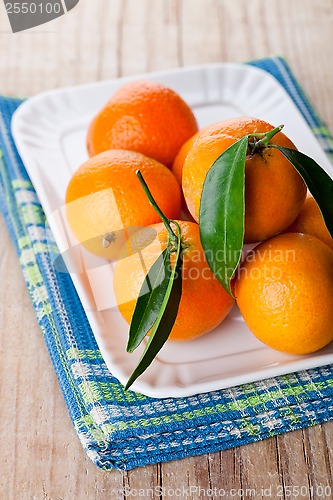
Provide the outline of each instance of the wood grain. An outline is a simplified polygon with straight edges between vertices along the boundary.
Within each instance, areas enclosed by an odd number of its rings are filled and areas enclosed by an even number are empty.
[[[301,499],[331,498],[320,494],[318,487],[332,486],[333,462],[333,423],[295,432],[239,448],[125,472],[98,470],[85,455],[73,429],[24,285],[19,265],[5,226],[1,220],[0,229],[0,324],[1,328],[0,343],[0,499],[79,499],[83,498],[124,499],[124,487],[133,490],[150,489],[145,498],[160,498],[155,487],[164,487],[164,498],[172,498],[171,492],[177,488],[193,488],[189,498],[204,498],[201,488],[207,493],[206,498],[220,498],[224,489],[224,498],[288,498],[288,487],[303,487]],[[241,61],[277,54],[285,56],[318,111],[333,131],[333,60],[330,53],[333,18],[333,0],[282,0],[269,2],[261,0],[101,0],[95,1],[81,0],[78,6],[66,16],[25,33],[12,35],[4,11],[0,13],[0,90],[3,94],[29,96],[50,88],[187,65],[224,61]]]

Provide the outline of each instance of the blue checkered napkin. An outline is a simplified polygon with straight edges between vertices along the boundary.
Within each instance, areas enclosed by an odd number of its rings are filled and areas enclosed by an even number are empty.
[[[154,399],[131,392],[124,393],[122,386],[108,370],[103,360],[69,275],[54,271],[50,252],[58,252],[46,225],[45,217],[35,192],[13,142],[10,130],[11,117],[21,100],[0,97],[0,204],[21,264],[28,290],[73,423],[85,450],[98,467],[105,469],[130,469],[138,466],[221,450],[333,419],[333,379],[331,366],[296,373],[242,386],[184,398]],[[333,141],[329,132],[312,108],[284,61],[279,58],[258,60],[252,64],[270,72],[288,91],[328,154],[333,158]]]

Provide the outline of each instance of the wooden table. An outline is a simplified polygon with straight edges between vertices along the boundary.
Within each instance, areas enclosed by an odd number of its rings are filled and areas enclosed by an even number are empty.
[[[216,488],[225,490],[224,498],[280,498],[323,498],[320,487],[330,485],[333,469],[333,423],[295,432],[231,450],[138,469],[129,472],[99,471],[85,455],[72,426],[24,284],[20,267],[5,226],[1,221],[0,256],[0,322],[1,326],[0,347],[0,476],[0,499],[41,499],[124,498],[123,488],[130,487],[134,496],[136,490],[163,486],[166,498],[177,498],[175,488],[192,488],[191,498],[220,498],[207,490]],[[0,13],[0,93],[26,97],[50,88],[187,65],[225,61],[241,61],[277,54],[285,56],[317,109],[333,132],[333,63],[332,52],[333,0],[250,0],[81,0],[78,6],[66,16],[28,32],[12,35],[1,2]],[[287,495],[291,487],[302,487],[302,495]],[[154,495],[147,492],[144,498],[158,498],[157,490]]]

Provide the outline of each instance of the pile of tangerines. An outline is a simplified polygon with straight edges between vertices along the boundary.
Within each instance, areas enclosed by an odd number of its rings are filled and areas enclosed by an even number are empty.
[[[158,206],[167,218],[178,221],[181,231],[181,242],[183,253],[183,277],[182,294],[177,316],[169,338],[173,340],[190,340],[208,333],[223,321],[233,306],[235,299],[227,293],[208,265],[200,240],[199,212],[202,189],[208,171],[220,154],[245,135],[268,132],[274,127],[260,119],[244,117],[226,120],[198,130],[197,122],[190,108],[176,92],[154,81],[136,81],[124,85],[116,92],[90,124],[87,139],[87,146],[90,158],[72,176],[66,194],[67,217],[73,233],[88,250],[99,256],[116,261],[113,285],[121,314],[129,324],[146,274],[168,243],[168,231],[148,200],[136,174],[140,170]],[[302,178],[280,151],[268,148],[247,156],[245,170],[245,243],[258,244],[242,259],[233,281],[233,292],[242,315],[250,330],[263,342],[273,348],[288,353],[303,354],[315,351],[333,341],[333,240],[326,227],[316,201],[309,195]],[[280,131],[271,140],[275,144],[295,149],[295,145]]]

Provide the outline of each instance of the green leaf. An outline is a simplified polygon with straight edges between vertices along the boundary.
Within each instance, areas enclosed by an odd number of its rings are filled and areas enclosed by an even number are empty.
[[[156,320],[163,302],[170,276],[171,271],[170,266],[170,251],[168,246],[160,255],[150,269],[145,278],[138,297],[130,325],[128,345],[127,346],[127,352],[133,352],[139,345],[152,327]]]
[[[289,161],[295,168],[302,177],[308,188],[318,205],[328,230],[333,238],[333,181],[329,175],[325,172],[321,166],[316,163],[313,159],[298,151],[276,145],[270,144],[269,147],[273,147],[279,150]]]
[[[166,291],[163,300],[163,302],[144,351],[139,361],[137,366],[127,382],[125,388],[126,391],[142,373],[146,370],[169,337],[171,331],[176,319],[181,298],[182,292],[182,266],[183,264],[181,242],[181,233],[179,225],[173,221],[177,229],[177,246],[175,262],[170,275]],[[168,265],[171,266],[169,259]]]
[[[248,136],[245,136],[230,147],[219,156],[206,175],[201,198],[199,220],[201,242],[210,268],[227,292],[232,296],[230,281],[240,261],[244,238],[245,192],[245,165],[248,146]]]

